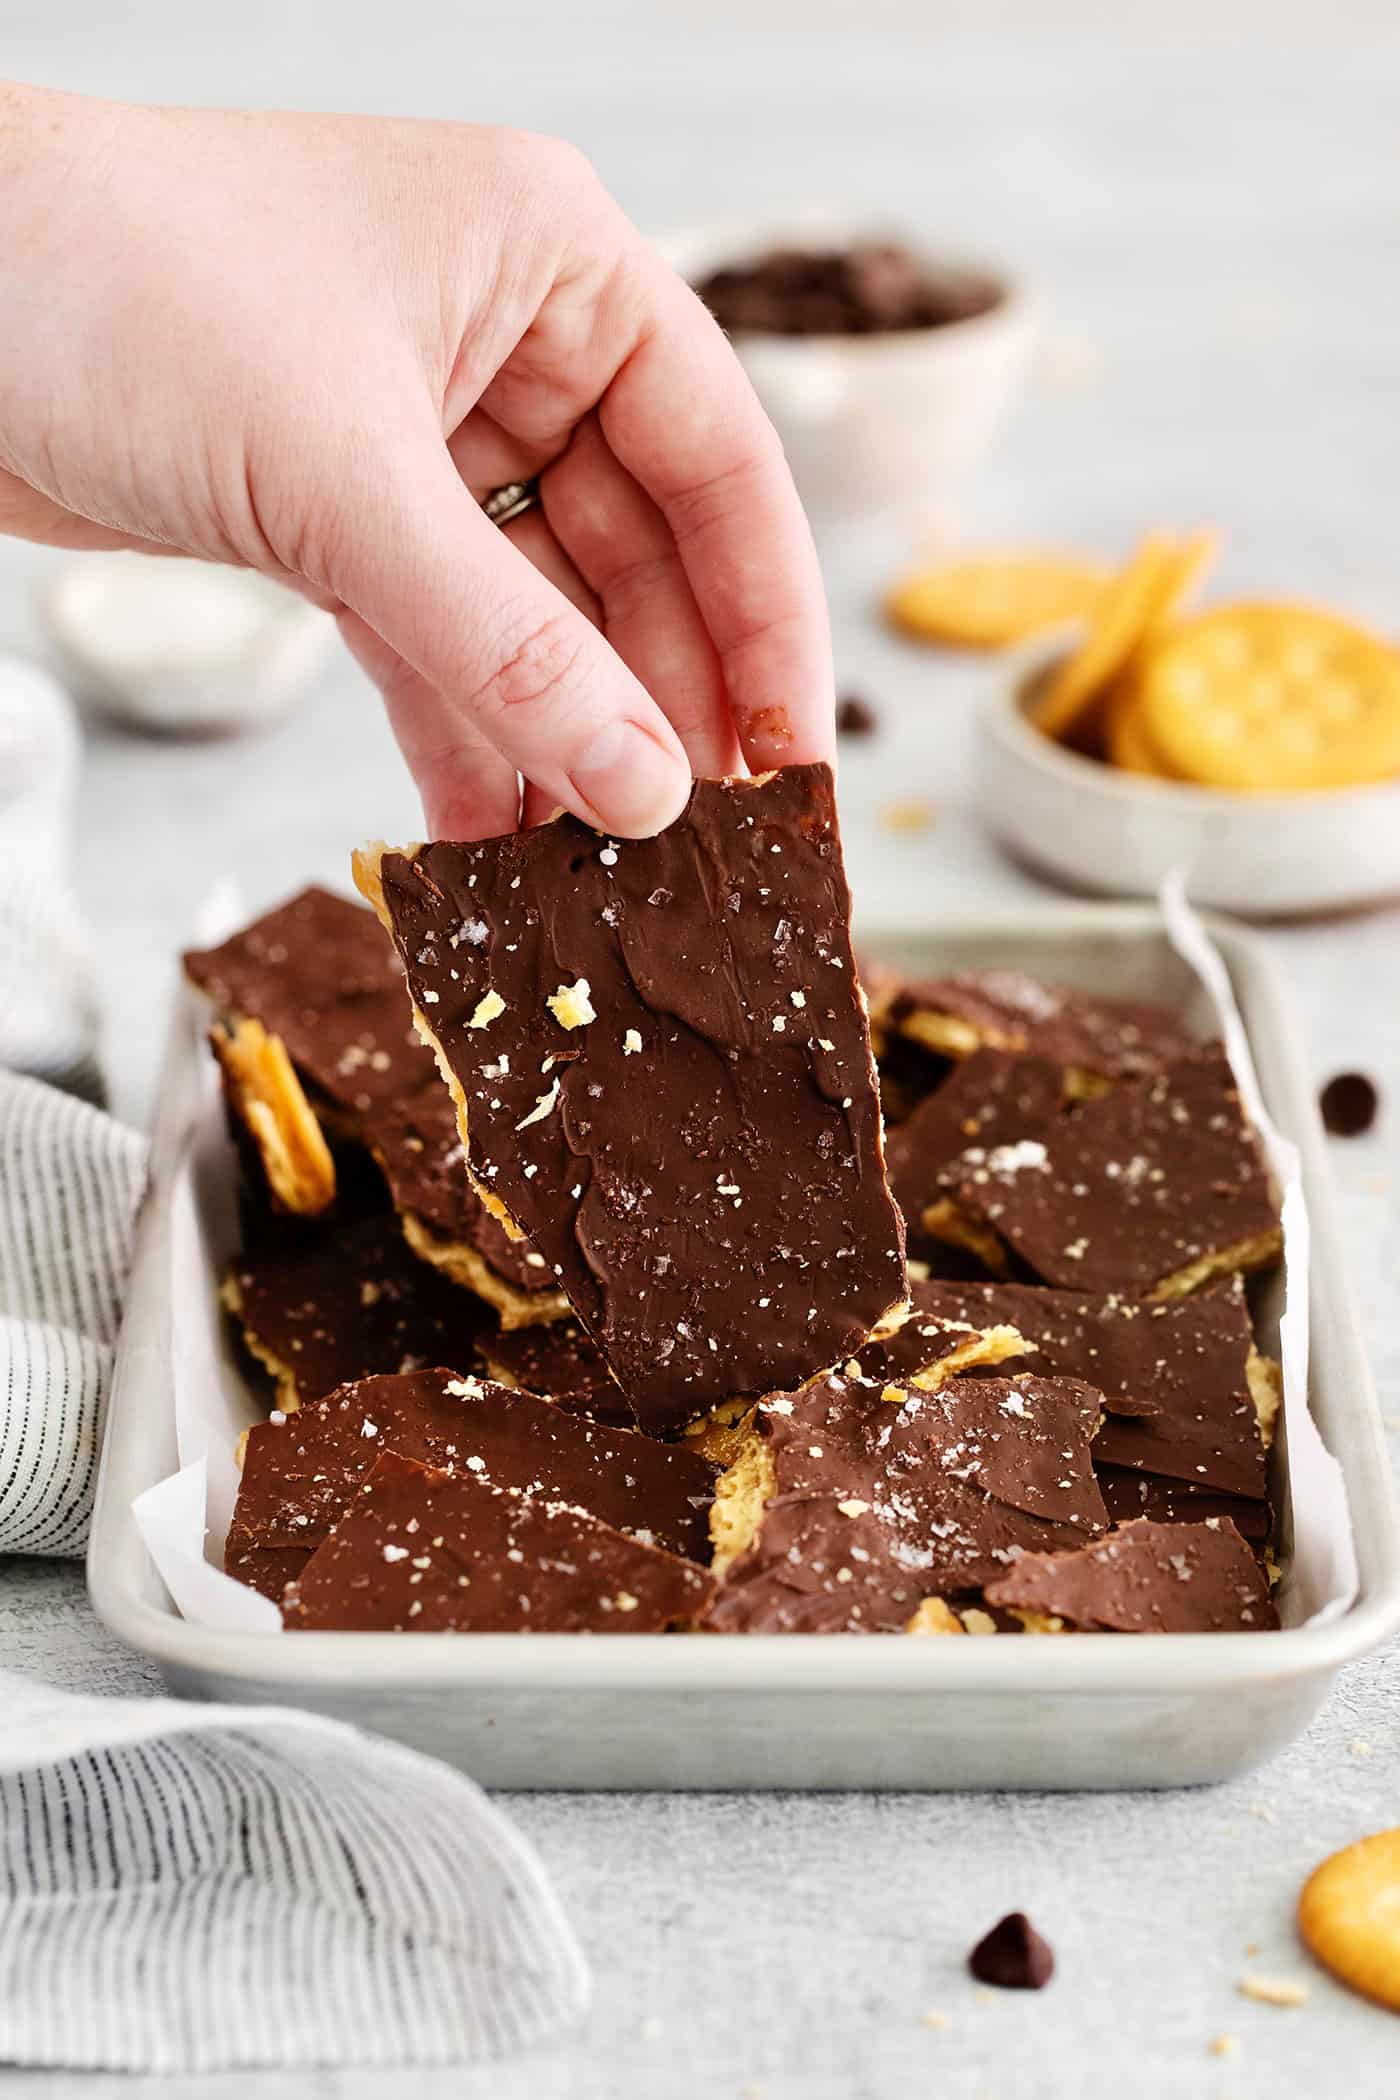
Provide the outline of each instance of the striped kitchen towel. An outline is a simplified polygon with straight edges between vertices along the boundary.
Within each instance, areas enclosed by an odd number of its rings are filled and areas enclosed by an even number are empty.
[[[185,1705],[174,1701],[76,1697],[0,1672],[0,2062],[173,2073],[261,2066],[438,2064],[501,2056],[536,2043],[584,2011],[588,1970],[534,1852],[472,1782],[435,1761],[332,1721],[289,1710]]]
[[[292,1711],[80,1697],[0,1669],[0,2062],[135,2071],[450,2063],[507,2054],[545,2037],[582,2013],[589,1981],[578,1946],[531,1849],[473,1783],[445,1766],[327,1719]],[[88,1532],[100,1423],[146,1166],[146,1141],[47,1078],[95,1094],[93,1011],[83,953],[58,870],[77,737],[65,697],[30,666],[0,661],[0,1067],[0,1151],[0,1553],[81,1555]],[[4,1561],[0,1558],[0,1652],[3,1656]]]
[[[146,1158],[146,1141],[93,1107],[33,1078],[0,1071],[0,1551],[78,1557],[84,1551],[95,1483],[101,1402],[112,1364]]]

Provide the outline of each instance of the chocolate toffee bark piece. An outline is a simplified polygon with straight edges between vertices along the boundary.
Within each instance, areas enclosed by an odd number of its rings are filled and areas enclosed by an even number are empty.
[[[258,920],[217,948],[185,954],[186,975],[211,998],[235,1032],[239,1021],[249,1017],[280,1039],[298,1072],[328,1104],[358,1115],[376,1102],[405,1097],[423,1083],[430,1069],[410,1022],[402,970],[372,913],[359,904],[314,886]]]
[[[436,1471],[389,1454],[380,1459],[335,1529],[307,1563],[285,1596],[284,1615],[287,1630],[645,1633],[690,1624],[701,1614],[712,1590],[712,1577],[696,1564],[625,1535],[577,1506],[500,1487],[482,1475]]]
[[[961,1311],[931,1303],[931,1293],[939,1287],[911,1279],[911,1303],[881,1325],[844,1368],[848,1375],[857,1375],[882,1382],[908,1382],[932,1392],[954,1375],[1015,1361],[1016,1368],[1028,1368],[1029,1344],[1019,1329],[990,1311],[985,1317],[964,1317]]]
[[[1215,1493],[1190,1483],[1100,1462],[1095,1454],[1095,1474],[1110,1518],[1115,1525],[1144,1517],[1163,1524],[1193,1524],[1216,1518],[1228,1518],[1257,1551],[1267,1542],[1270,1529],[1270,1508],[1266,1501]]]
[[[974,1146],[984,1151],[1025,1138],[1039,1136],[1058,1114],[1064,1093],[1062,1068],[1046,1059],[979,1049],[953,1069],[942,1085],[924,1098],[886,1140],[889,1185],[910,1229],[919,1229],[925,1207],[939,1199],[938,1173]]]
[[[577,1321],[569,1318],[542,1325],[501,1329],[482,1338],[479,1353],[488,1375],[499,1383],[547,1398],[566,1410],[624,1426],[633,1426],[632,1411],[598,1351]]]
[[[364,1119],[363,1136],[381,1167],[408,1243],[416,1254],[494,1307],[506,1329],[564,1318],[570,1309],[544,1258],[528,1242],[512,1238],[498,1218],[490,1212],[470,1180],[452,1099],[435,1075],[409,1099],[371,1108]]]
[[[960,1059],[983,1047],[1033,1054],[1052,1060],[1064,1071],[1069,1092],[1080,1098],[1097,1094],[1114,1081],[1156,1073],[1197,1047],[1180,1013],[1167,1005],[1100,998],[1077,988],[1042,982],[1012,969],[965,972],[906,986],[890,1005],[889,1024],[931,1050]]]
[[[1139,1518],[1078,1551],[1024,1554],[1009,1571],[987,1585],[988,1602],[1016,1611],[1033,1631],[1079,1630],[1136,1633],[1259,1631],[1276,1629],[1278,1622],[1264,1576],[1247,1544],[1227,1518],[1170,1526]]]
[[[1266,1494],[1266,1452],[1269,1439],[1259,1410],[1262,1398],[1272,1431],[1273,1383],[1278,1370],[1254,1345],[1248,1311],[1238,1290],[1155,1304],[1119,1296],[1102,1298],[1015,1284],[961,1285],[930,1283],[912,1285],[911,1317],[889,1340],[885,1358],[894,1376],[910,1369],[927,1327],[1008,1325],[1023,1336],[1027,1366],[1042,1374],[1084,1380],[1102,1392],[1108,1413],[1094,1444],[1095,1465],[1101,1462],[1173,1478],[1224,1494],[1262,1501]]]
[[[693,1559],[709,1559],[708,1516],[716,1469],[691,1450],[570,1416],[536,1397],[477,1377],[438,1369],[353,1381],[287,1417],[254,1427],[246,1438],[240,1491],[226,1549],[227,1571],[260,1587],[258,1555],[300,1549],[305,1557],[326,1535],[381,1452],[388,1451],[445,1470],[478,1473],[498,1486],[579,1506],[619,1530]]]
[[[361,856],[356,879],[380,903],[406,963],[415,1006],[452,1085],[472,1174],[488,1203],[541,1253],[647,1428],[674,1428],[724,1398],[789,1386],[850,1352],[905,1294],[902,1227],[884,1181],[879,1114],[864,1011],[855,980],[830,768],[808,765],[748,781],[697,783],[683,817],[656,839],[607,840],[570,817],[494,841]]]
[[[431,1075],[431,1062],[412,1030],[400,965],[371,912],[335,894],[313,886],[215,948],[185,954],[185,974],[220,1009],[221,1022],[212,1039],[231,1106],[253,1137],[270,1189],[283,1208],[311,1215],[326,1209],[335,1197],[337,1180],[325,1133],[356,1135],[357,1119],[375,1102],[406,1095]]]
[[[1278,1209],[1255,1136],[1247,1125],[1228,1062],[1218,1050],[1181,1061],[1157,1077],[1116,1088],[1057,1121],[1042,1137],[995,1148],[981,1162],[965,1161],[949,1209],[958,1221],[1008,1247],[1042,1280],[1059,1288],[1162,1300],[1182,1297],[1231,1275],[1273,1264],[1282,1248]],[[926,1229],[940,1229],[932,1209],[923,1216]]]
[[[904,1631],[926,1598],[975,1587],[997,1576],[1019,1552],[1080,1543],[1104,1527],[1107,1518],[1089,1464],[1089,1443],[1099,1416],[1100,1398],[1085,1385],[1032,1378],[956,1378],[935,1392],[831,1372],[797,1393],[760,1402],[746,1447],[718,1484],[711,1520],[716,1572],[724,1578],[706,1624],[719,1631]]]
[[[243,1253],[232,1263],[223,1287],[224,1302],[237,1322],[248,1350],[277,1380],[279,1407],[288,1412],[353,1379],[444,1363],[469,1371],[477,1364],[477,1344],[492,1322],[486,1304],[437,1275],[410,1252],[394,1218],[380,1214],[295,1246],[281,1240]]]

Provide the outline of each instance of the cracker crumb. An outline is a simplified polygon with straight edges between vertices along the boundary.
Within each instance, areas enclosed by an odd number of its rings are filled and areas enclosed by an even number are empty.
[[[591,1002],[589,981],[581,976],[572,986],[561,984],[545,1003],[561,1026],[567,1030],[572,1030],[589,1024],[598,1018]]]
[[[1374,1747],[1367,1739],[1356,1737],[1349,1740],[1347,1744],[1348,1753],[1355,1758],[1363,1759],[1371,1757],[1374,1753]]]
[[[931,827],[933,819],[932,806],[926,802],[910,800],[887,804],[880,812],[880,824],[887,830],[897,833],[914,833],[926,830]]]
[[[988,1612],[976,1607],[969,1607],[960,1613],[964,1627],[969,1635],[984,1636],[997,1634],[998,1628],[995,1620]]]
[[[946,2030],[950,2025],[949,2015],[939,2010],[929,2010],[920,2015],[920,2024],[932,2030]]]
[[[1209,2045],[1210,2054],[1218,2058],[1227,2059],[1234,2058],[1239,2054],[1240,2046],[1239,2038],[1234,2033],[1224,2032],[1213,2037]]]
[[[1274,1810],[1265,1802],[1254,1802],[1249,1804],[1249,1814],[1264,1822],[1272,1823],[1276,1820]]]
[[[479,1001],[468,1021],[467,1026],[474,1029],[484,1027],[505,1011],[505,1001],[494,988],[487,991]]]
[[[1309,1995],[1308,1985],[1302,1980],[1257,1973],[1247,1973],[1238,1980],[1237,1988],[1240,1994],[1252,2001],[1282,2008],[1296,2008],[1306,2003]]]

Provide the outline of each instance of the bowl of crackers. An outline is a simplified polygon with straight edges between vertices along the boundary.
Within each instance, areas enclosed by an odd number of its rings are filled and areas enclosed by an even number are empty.
[[[1198,903],[1251,916],[1288,916],[1364,907],[1400,895],[1400,651],[1384,636],[1321,606],[1270,600],[1192,603],[1215,551],[1215,534],[1149,534],[1119,570],[1050,553],[963,560],[908,576],[889,594],[886,611],[902,632],[939,645],[1007,651],[1011,674],[989,698],[979,722],[977,791],[983,819],[1012,856],[1063,886],[1098,894],[1151,896],[1170,872],[1180,869]]]
[[[768,224],[712,226],[662,243],[667,258],[687,277],[728,335],[783,443],[806,509],[819,526],[887,516],[921,532],[947,519],[969,472],[990,446],[1025,370],[1034,340],[1034,314],[1028,292],[1004,267],[901,234],[814,217]]]

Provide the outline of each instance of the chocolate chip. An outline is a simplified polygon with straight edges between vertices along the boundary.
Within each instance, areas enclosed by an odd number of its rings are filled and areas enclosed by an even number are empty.
[[[1336,1075],[1323,1088],[1320,1097],[1320,1109],[1325,1129],[1332,1135],[1347,1137],[1363,1134],[1373,1125],[1379,1105],[1379,1095],[1375,1083],[1364,1073],[1350,1072]]]
[[[848,695],[839,700],[836,712],[836,728],[840,735],[863,736],[873,734],[878,726],[878,718],[873,708],[862,698],[857,695]]]
[[[978,1944],[969,1955],[969,1969],[982,1984],[1004,1989],[1041,1989],[1051,1980],[1055,1967],[1053,1951],[1023,1912],[1007,1914]]]

